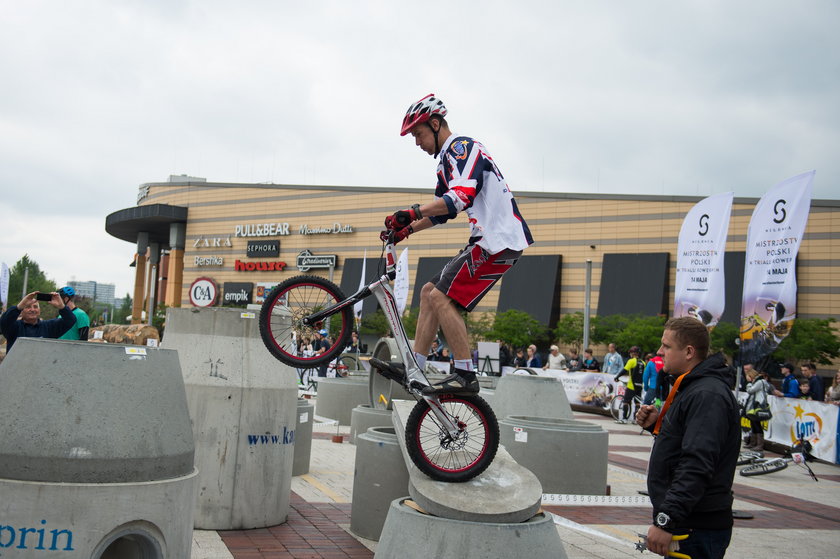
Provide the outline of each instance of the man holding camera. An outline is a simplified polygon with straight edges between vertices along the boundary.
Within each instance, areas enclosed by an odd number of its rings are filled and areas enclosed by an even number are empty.
[[[71,310],[64,303],[59,293],[55,292],[49,293],[32,292],[28,294],[15,306],[9,308],[0,318],[0,330],[7,340],[7,353],[10,351],[15,341],[21,337],[57,338],[66,332],[76,323],[76,319]],[[59,317],[48,320],[40,320],[40,301],[47,301],[59,311]]]

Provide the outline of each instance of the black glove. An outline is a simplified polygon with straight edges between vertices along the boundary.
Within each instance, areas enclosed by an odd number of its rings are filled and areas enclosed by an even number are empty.
[[[419,204],[414,204],[410,209],[397,211],[393,215],[386,217],[385,222],[386,229],[399,230],[407,226],[413,222],[422,218],[419,208]]]

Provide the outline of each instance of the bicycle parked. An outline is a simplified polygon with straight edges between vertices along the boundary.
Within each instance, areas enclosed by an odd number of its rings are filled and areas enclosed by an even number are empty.
[[[390,371],[374,368],[371,374],[380,374],[401,384],[417,401],[407,420],[405,438],[408,454],[421,472],[438,481],[464,482],[478,475],[488,467],[495,457],[499,441],[499,427],[494,411],[480,396],[456,394],[424,395],[422,389],[431,385],[417,363],[403,326],[390,283],[396,276],[396,257],[394,231],[390,229],[383,247],[384,262],[380,259],[380,278],[348,297],[333,283],[319,276],[296,276],[277,285],[265,299],[261,310],[259,324],[262,339],[273,356],[289,366],[311,368],[332,360],[345,349],[353,326],[353,305],[373,293],[383,311],[406,367],[406,374],[401,377]],[[303,357],[296,352],[296,340],[305,337],[325,327],[331,334],[326,350],[319,355]]]

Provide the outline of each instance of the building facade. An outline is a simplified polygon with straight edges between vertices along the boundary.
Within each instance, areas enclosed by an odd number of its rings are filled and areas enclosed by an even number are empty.
[[[168,182],[142,184],[139,189],[137,206],[112,213],[105,222],[108,233],[136,245],[135,321],[151,300],[173,306],[205,305],[210,294],[214,305],[258,303],[267,288],[287,278],[306,272],[332,278],[348,294],[358,287],[365,254],[368,281],[375,277],[382,246],[379,236],[384,218],[398,209],[431,200],[432,189],[217,183],[189,177],[171,177]],[[583,311],[589,271],[592,314],[638,313],[667,315],[672,312],[678,234],[685,214],[702,197],[516,192],[516,201],[536,240],[521,260],[483,300],[475,312],[501,311],[513,308],[527,311],[552,328],[561,314]],[[840,200],[813,200],[797,263],[799,317],[840,318]],[[412,236],[397,249],[409,248],[409,306],[417,305],[420,286],[467,242],[468,229],[464,215],[448,223]],[[738,323],[747,228],[757,198],[736,198],[733,205],[726,252],[727,302],[723,320]],[[200,278],[216,291],[192,290]],[[376,307],[371,297],[365,312]]]

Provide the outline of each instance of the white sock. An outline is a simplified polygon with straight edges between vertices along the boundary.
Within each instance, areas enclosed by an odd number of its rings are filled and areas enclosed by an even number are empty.
[[[472,372],[473,368],[473,363],[471,359],[465,360],[455,360],[454,362],[455,368]]]
[[[427,357],[426,355],[422,355],[416,352],[414,352],[415,360],[416,358],[417,363],[421,370],[424,370],[427,361]]]

